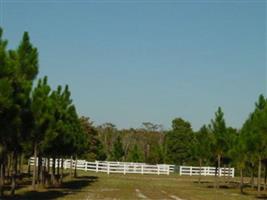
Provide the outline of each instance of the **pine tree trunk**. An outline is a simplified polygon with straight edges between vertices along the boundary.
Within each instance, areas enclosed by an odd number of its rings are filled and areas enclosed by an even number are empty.
[[[73,177],[73,164],[72,166],[73,161],[73,157],[71,155],[70,164],[70,176]]]
[[[30,159],[28,161],[28,170],[27,171],[29,176],[31,174],[31,170]]]
[[[77,178],[77,155],[75,155],[75,165],[74,174],[74,178]]]
[[[0,165],[0,200],[4,195],[4,180],[5,176],[4,171],[4,163],[2,159],[2,163]]]
[[[254,189],[254,166],[252,166],[251,173],[251,178],[250,182],[251,184],[251,188]]]
[[[48,156],[47,161],[47,169],[46,176],[46,180],[45,184],[48,185],[50,184],[50,159]]]
[[[64,166],[64,161],[62,157],[61,162],[61,171],[60,180],[60,184],[64,183],[63,182],[64,174],[64,170],[63,172],[64,169],[63,164]]]
[[[43,187],[45,184],[45,180],[46,174],[45,176],[46,172],[46,159],[44,159],[44,165],[42,165],[41,170],[41,183]]]
[[[11,196],[13,197],[15,195],[16,185],[17,167],[17,152],[15,151],[13,155],[12,175],[11,186]]]
[[[243,170],[241,167],[240,172],[240,188],[242,194],[243,184],[244,184],[243,177]]]
[[[10,173],[12,164],[12,155],[10,154],[8,154],[7,168],[7,172],[8,182],[10,181],[10,177],[11,177]]]
[[[50,171],[50,158],[48,156],[47,167],[47,172],[49,175]]]
[[[58,178],[60,174],[60,162],[61,164],[59,157],[57,160],[57,174]]]
[[[265,160],[264,171],[264,192],[266,189],[266,182],[267,174],[267,170],[266,168],[267,166],[266,167],[267,164]]]
[[[55,163],[56,165],[55,161],[55,157],[53,157],[52,166],[52,175],[51,173],[52,184],[55,185]]]
[[[198,181],[199,185],[201,181],[201,177],[202,173],[201,175],[202,165],[202,159],[199,159],[199,177]]]
[[[37,170],[37,144],[35,141],[34,146],[34,163],[33,170],[32,185],[32,189],[35,190],[36,190],[36,184]],[[29,165],[30,167],[30,164]]]
[[[257,191],[258,197],[260,195],[261,185],[261,157],[259,157],[258,174],[257,187]]]
[[[42,169],[43,165],[42,158],[39,154],[38,158],[38,162],[37,173],[37,181],[39,187],[41,183],[41,177]]]
[[[221,160],[221,156],[219,153],[217,158],[218,164],[218,172],[217,170],[218,174],[216,180],[216,188],[219,188],[220,184],[219,182],[220,174],[220,168]]]

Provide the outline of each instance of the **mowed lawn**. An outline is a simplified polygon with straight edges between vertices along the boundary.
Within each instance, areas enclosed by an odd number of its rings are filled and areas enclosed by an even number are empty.
[[[108,175],[103,173],[85,172],[79,172],[79,178],[74,179],[70,179],[67,177],[63,186],[59,188],[43,189],[38,190],[38,192],[31,192],[28,187],[22,187],[17,192],[17,199],[57,199],[61,200],[65,199],[69,200],[86,199],[163,199],[186,200],[243,200],[256,199],[255,193],[252,193],[249,188],[245,188],[246,195],[241,195],[236,183],[234,179],[229,179],[231,184],[225,184],[221,183],[222,187],[216,191],[213,187],[213,183],[214,177],[203,177],[201,185],[197,183],[198,177],[193,177],[179,176],[178,174],[164,175],[137,175],[129,174],[125,175],[117,174],[112,174]],[[223,177],[220,181],[223,182]],[[267,199],[263,197],[260,199]]]

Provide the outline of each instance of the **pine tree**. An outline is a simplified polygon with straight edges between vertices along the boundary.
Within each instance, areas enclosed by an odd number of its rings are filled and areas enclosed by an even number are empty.
[[[113,146],[112,157],[113,160],[118,161],[122,161],[125,154],[123,147],[123,145],[121,141],[121,137],[119,136],[118,136]]]
[[[194,157],[198,160],[200,169],[199,172],[199,184],[201,180],[201,168],[203,164],[203,162],[206,162],[206,164],[211,157],[211,135],[206,125],[203,125],[198,132],[197,131],[194,138],[194,142],[192,145],[192,153]]]
[[[191,155],[190,148],[193,141],[193,132],[190,123],[180,118],[177,118],[172,121],[172,130],[167,133],[165,139],[165,144],[167,160],[166,161],[170,163],[175,163],[181,165],[191,160]]]
[[[216,187],[220,186],[219,185],[217,175],[218,169],[220,169],[221,165],[221,159],[224,155],[227,149],[227,139],[226,141],[227,135],[227,130],[224,118],[224,114],[221,109],[220,106],[215,114],[215,119],[211,121],[211,126],[210,126],[213,137],[213,141],[212,148],[213,151],[217,157],[217,165],[216,169],[217,169],[215,174],[216,180]]]
[[[144,156],[138,147],[136,143],[131,151],[130,151],[128,159],[129,162],[143,162],[144,160]]]
[[[31,104],[31,110],[33,115],[34,121],[34,126],[31,137],[33,144],[34,150],[33,148],[34,156],[34,164],[33,173],[32,186],[35,191],[36,177],[37,173],[36,169],[37,165],[36,160],[37,162],[37,156],[40,152],[40,148],[39,148],[45,136],[46,132],[49,128],[49,123],[51,122],[52,116],[52,111],[51,100],[49,96],[51,90],[48,84],[47,83],[47,77],[43,77],[45,78],[39,80],[37,85],[34,89],[32,93]]]

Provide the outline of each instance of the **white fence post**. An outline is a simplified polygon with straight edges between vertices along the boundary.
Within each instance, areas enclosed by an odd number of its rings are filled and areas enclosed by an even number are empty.
[[[160,169],[158,164],[157,167],[157,175],[160,175]]]
[[[87,171],[87,165],[88,165],[87,161],[85,161],[85,171]]]
[[[111,173],[110,172],[110,166],[108,161],[107,163],[107,174]]]
[[[167,175],[171,174],[170,173],[170,166],[168,164],[167,171]]]
[[[97,173],[99,169],[98,168],[98,161],[95,161],[96,167],[96,171]]]
[[[124,171],[123,172],[125,176],[126,173],[126,164],[124,162]]]
[[[141,174],[144,174],[143,163],[141,166]]]
[[[192,176],[192,166],[190,166],[190,176]]]

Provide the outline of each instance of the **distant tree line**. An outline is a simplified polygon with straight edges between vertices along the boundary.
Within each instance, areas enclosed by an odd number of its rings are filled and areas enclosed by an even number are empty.
[[[166,163],[180,165],[207,166],[216,166],[217,168],[235,167],[240,178],[240,190],[244,185],[244,176],[250,176],[250,184],[252,189],[257,185],[258,194],[262,188],[266,191],[267,169],[267,99],[261,94],[258,100],[255,104],[255,108],[243,125],[241,129],[236,129],[226,125],[223,110],[219,107],[210,123],[205,124],[197,131],[193,131],[190,122],[180,118],[175,118],[172,122],[172,126],[171,130],[163,130],[161,126],[153,124],[149,122],[143,123],[142,128],[118,130],[114,124],[106,123],[100,126],[96,127],[98,138],[102,145],[101,146],[104,157],[108,160],[139,162],[143,162],[152,164],[161,163]],[[215,187],[219,187],[218,179],[217,177]],[[261,182],[263,176],[265,182]],[[257,176],[256,184],[254,177]]]

